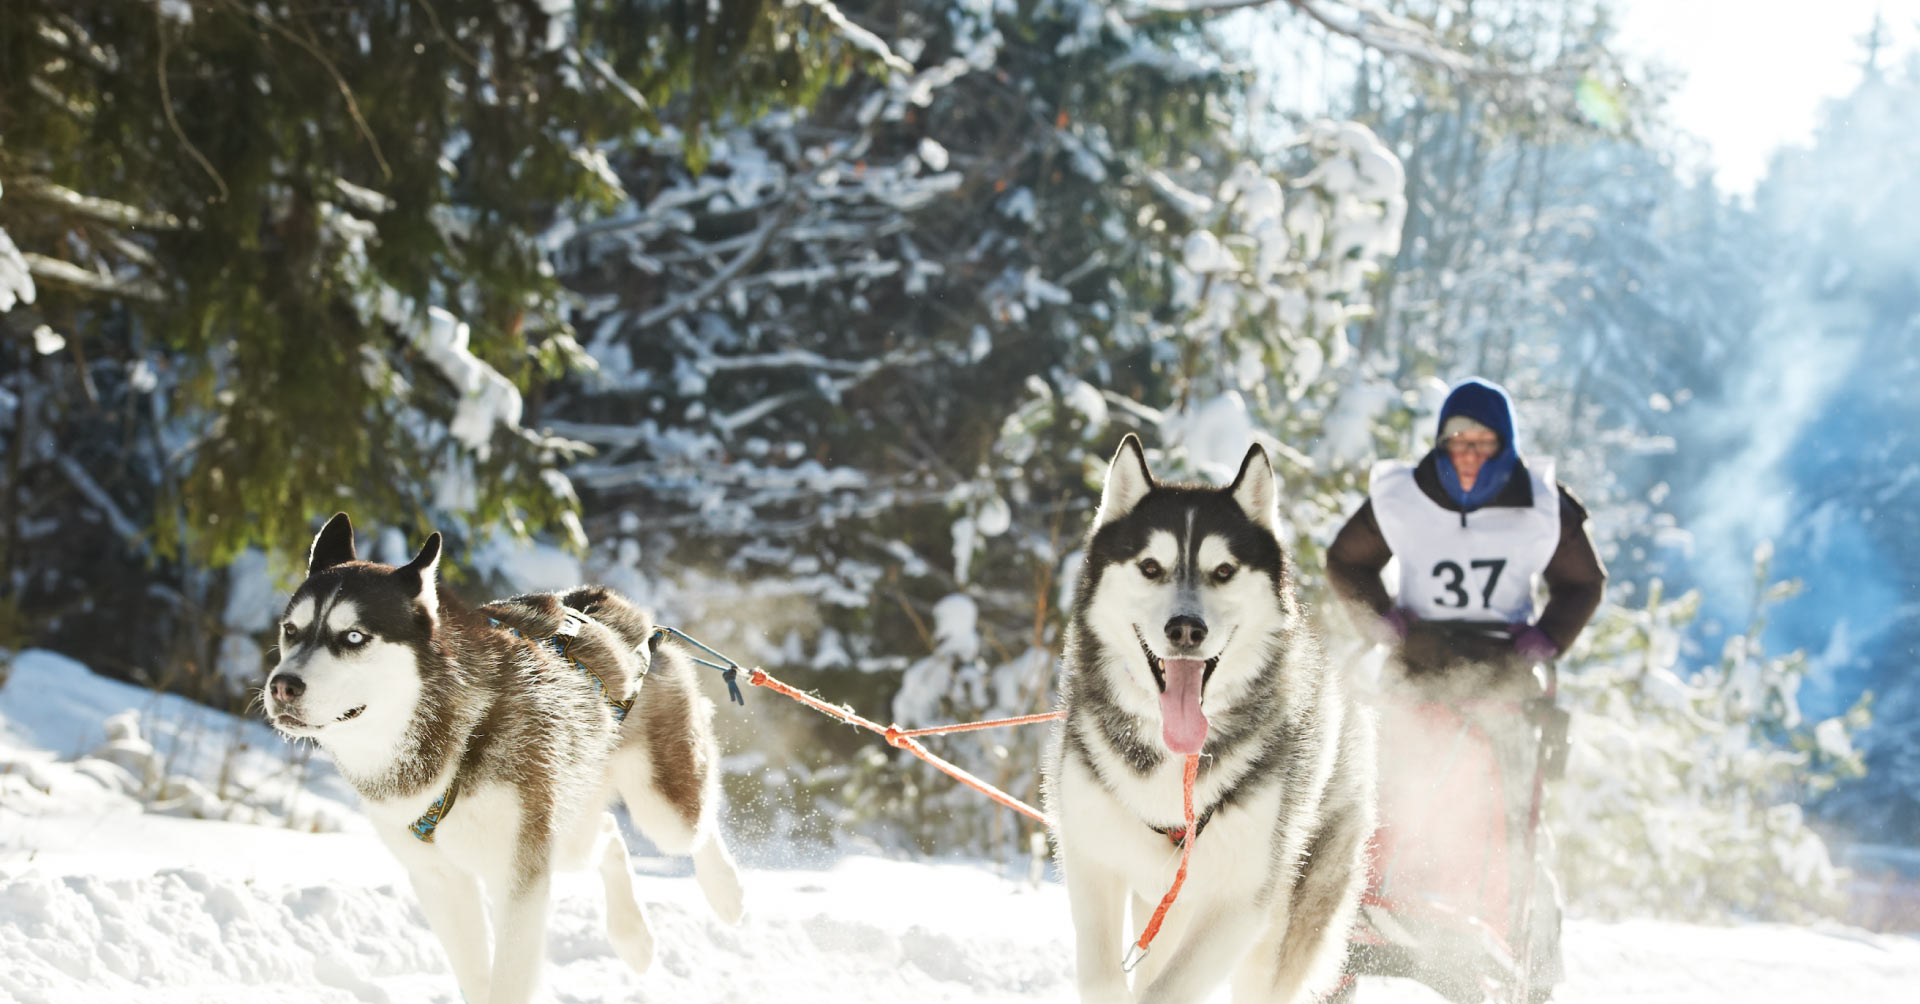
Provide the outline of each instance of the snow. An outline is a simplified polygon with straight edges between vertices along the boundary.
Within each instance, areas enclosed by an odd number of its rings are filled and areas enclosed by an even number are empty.
[[[951,538],[955,580],[964,585],[969,581],[972,557],[979,539],[978,528],[974,518],[970,516],[963,516],[955,520],[951,528]]]
[[[445,308],[433,304],[424,307],[372,276],[367,256],[367,241],[377,239],[377,228],[333,205],[321,206],[330,236],[341,243],[353,268],[363,273],[365,287],[354,290],[354,304],[364,318],[384,321],[404,333],[423,358],[447,379],[459,396],[448,432],[483,461],[489,458],[495,428],[519,429],[524,405],[519,391],[505,376],[469,351],[470,327]],[[385,198],[358,188],[359,198]],[[358,186],[345,186],[350,193]]]
[[[38,354],[48,356],[58,354],[66,345],[65,337],[55,332],[48,325],[42,324],[35,327],[31,332],[35,350]]]
[[[1316,448],[1316,458],[1331,466],[1355,466],[1372,456],[1374,451],[1374,429],[1383,415],[1399,398],[1399,391],[1389,382],[1357,378],[1340,393],[1324,424],[1322,437]]]
[[[1836,717],[1823,720],[1815,728],[1814,733],[1818,747],[1826,755],[1835,759],[1842,759],[1852,755],[1854,751],[1851,739],[1846,730],[1845,721]]]
[[[919,143],[918,155],[921,161],[931,170],[935,172],[942,172],[947,168],[950,159],[948,150],[931,137],[923,137]]]
[[[108,717],[144,707],[160,734],[178,734],[180,720],[192,719],[220,734],[261,735],[265,727],[115,683],[50,652],[24,652],[11,660],[11,678],[0,690],[0,999],[28,1004],[113,1000],[124,1002],[458,1002],[454,984],[402,871],[355,813],[333,832],[159,814],[97,782],[73,754],[106,742]],[[841,1003],[850,1000],[1074,1002],[1071,920],[1060,883],[1032,877],[1025,862],[887,859],[864,854],[809,859],[782,847],[740,845],[749,897],[748,918],[736,929],[719,924],[704,904],[683,863],[637,847],[632,867],[659,946],[653,969],[641,976],[624,969],[604,939],[601,893],[588,875],[561,876],[548,935],[547,1000]],[[1920,939],[1833,927],[1814,929],[1768,924],[1704,927],[1652,920],[1603,923],[1574,920],[1567,927],[1568,981],[1554,999],[1570,1004],[1630,1001],[1657,1004],[1794,1004],[1830,1000],[1878,1004],[1909,1000],[1920,971]],[[1357,997],[1363,1004],[1427,1004],[1440,998],[1409,982],[1369,978]],[[299,795],[309,804],[341,807],[343,785],[316,760]],[[968,605],[951,598],[935,617],[945,642],[965,633]],[[218,763],[179,757],[176,764],[210,782]],[[289,759],[300,748],[273,743]]]
[[[982,535],[991,537],[1003,534],[1011,527],[1012,519],[1011,509],[1001,496],[994,494],[983,499],[975,516],[976,527]]]
[[[1069,407],[1083,417],[1087,427],[1087,433],[1090,438],[1097,438],[1109,422],[1109,411],[1106,401],[1097,388],[1086,382],[1072,377],[1064,379],[1061,400]]]
[[[230,629],[245,632],[258,632],[272,626],[278,618],[287,596],[270,570],[267,553],[255,548],[248,548],[241,552],[227,567],[228,591],[221,624]]]
[[[1230,483],[1237,473],[1250,444],[1258,440],[1256,427],[1245,401],[1238,392],[1229,391],[1168,414],[1159,429],[1160,436],[1169,451],[1177,449],[1184,451],[1189,467],[1217,485]]]
[[[484,461],[490,455],[490,442],[495,426],[518,427],[522,412],[522,401],[518,390],[504,376],[472,354],[468,347],[469,326],[441,307],[428,307],[426,325],[417,324],[402,301],[390,289],[382,300],[382,317],[408,332],[427,360],[442,372],[461,394],[449,431]]]
[[[902,677],[901,686],[892,703],[892,715],[898,724],[910,726],[933,724],[943,720],[942,701],[949,697],[958,675],[963,684],[977,679],[977,674],[969,670],[980,654],[979,609],[975,601],[966,594],[956,592],[934,603],[932,634],[935,647],[932,653],[908,667]]]
[[[470,560],[476,570],[490,571],[504,578],[515,590],[524,592],[565,590],[584,581],[580,559],[560,548],[546,543],[517,541],[508,534],[497,533],[489,536],[485,542],[475,547]]]
[[[833,25],[841,39],[854,47],[881,61],[890,70],[900,73],[912,73],[912,66],[894,52],[876,35],[851,21],[832,3],[827,0],[803,0],[819,10]]]
[[[4,228],[0,228],[0,314],[9,311],[17,304],[31,304],[36,296],[36,290],[26,261]]]
[[[1214,208],[1213,200],[1204,195],[1187,189],[1163,172],[1156,169],[1147,172],[1146,179],[1153,190],[1190,220],[1199,220],[1211,214]]]

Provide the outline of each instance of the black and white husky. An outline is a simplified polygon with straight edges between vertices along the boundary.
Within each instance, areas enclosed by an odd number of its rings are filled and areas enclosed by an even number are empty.
[[[1230,978],[1234,1001],[1304,1001],[1334,986],[1365,877],[1364,848],[1373,828],[1372,731],[1306,625],[1279,539],[1276,480],[1264,450],[1253,446],[1229,488],[1160,484],[1150,474],[1139,439],[1128,435],[1111,463],[1077,583],[1064,658],[1061,721],[1045,758],[1043,791],[1076,931],[1078,984],[1083,1001],[1198,1002]],[[1196,833],[1188,879],[1129,987],[1122,956],[1173,879],[1180,852],[1184,757],[1201,755],[1194,797]]]
[[[359,793],[377,833],[403,865],[468,1004],[521,1004],[535,993],[544,956],[552,872],[596,866],[605,886],[608,936],[618,956],[639,972],[649,967],[653,945],[609,800],[617,792],[642,832],[666,853],[692,853],[699,883],[716,912],[731,923],[742,913],[742,887],[715,825],[718,756],[710,725],[712,706],[697,690],[690,661],[673,644],[655,641],[645,615],[608,590],[587,587],[562,596],[528,596],[469,610],[437,588],[441,536],[433,533],[415,558],[400,568],[356,559],[351,523],[342,512],[318,533],[310,551],[308,577],[286,605],[278,665],[269,675],[264,701],[270,723],[286,736],[315,740]]]

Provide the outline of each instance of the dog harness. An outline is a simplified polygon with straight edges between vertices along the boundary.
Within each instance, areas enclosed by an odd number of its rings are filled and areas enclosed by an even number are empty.
[[[451,810],[457,797],[459,788],[457,771],[444,794],[429,806],[428,810],[417,820],[409,826],[409,830],[415,837],[423,842],[433,843],[435,829],[440,822]]]
[[[624,722],[634,702],[634,696],[618,702],[609,696],[603,679],[570,654],[570,649],[586,622],[583,615],[567,609],[562,625],[554,636],[538,639],[529,639],[550,648],[594,681],[603,698],[610,707],[617,722]],[[447,789],[408,829],[421,842],[433,843],[435,830],[453,808],[459,792],[459,776],[457,770]],[[489,617],[490,626],[507,630],[516,637],[524,638],[520,631]],[[639,675],[644,682],[648,667],[642,664]]]
[[[607,692],[604,680],[581,662],[570,654],[571,645],[576,641],[587,620],[584,616],[570,609],[566,613],[562,624],[555,635],[540,639],[531,639],[550,648],[592,680],[611,709],[616,721],[624,722],[634,702],[634,697],[629,697],[623,701],[613,699]],[[504,628],[516,637],[525,637],[520,631],[490,617],[489,624],[497,628]],[[648,667],[642,665],[639,675],[643,683]]]

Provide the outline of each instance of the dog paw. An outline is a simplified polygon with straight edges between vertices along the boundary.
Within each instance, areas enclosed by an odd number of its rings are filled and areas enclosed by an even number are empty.
[[[721,921],[729,925],[737,925],[744,915],[744,891],[736,872],[729,870],[721,874],[697,873],[697,879],[710,906]]]
[[[744,914],[744,893],[737,867],[718,840],[713,838],[694,851],[694,867],[696,880],[709,904],[719,918],[728,925],[737,925]]]
[[[637,973],[645,973],[651,965],[655,948],[653,936],[643,923],[614,923],[609,924],[609,937],[616,954]]]

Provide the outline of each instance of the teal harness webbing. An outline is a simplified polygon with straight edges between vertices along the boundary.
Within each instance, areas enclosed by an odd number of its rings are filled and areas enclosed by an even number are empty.
[[[552,649],[593,681],[605,701],[611,708],[616,721],[623,722],[630,712],[635,698],[630,697],[622,701],[615,700],[607,694],[604,680],[581,662],[570,654],[570,649],[585,621],[570,609],[557,634],[543,639],[531,639]],[[518,630],[490,617],[489,624],[497,628],[504,628],[516,637],[526,637]],[[640,674],[643,680],[646,672],[644,666]]]
[[[458,777],[457,772],[444,794],[432,804],[422,816],[408,827],[415,837],[423,842],[433,842],[435,829],[445,816],[451,811],[458,794]]]

